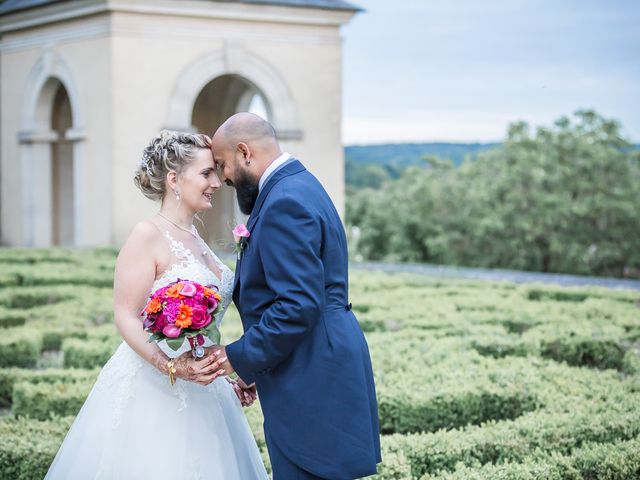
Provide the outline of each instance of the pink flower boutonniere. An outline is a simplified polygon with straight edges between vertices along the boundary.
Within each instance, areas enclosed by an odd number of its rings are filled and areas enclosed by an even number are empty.
[[[238,224],[232,231],[236,243],[235,248],[237,255],[237,259],[240,260],[242,255],[242,253],[247,244],[247,240],[250,236],[250,233],[244,224]]]

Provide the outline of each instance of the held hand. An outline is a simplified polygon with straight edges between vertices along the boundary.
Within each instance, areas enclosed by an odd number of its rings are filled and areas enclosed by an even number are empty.
[[[235,380],[242,391],[244,397],[244,401],[247,402],[247,406],[253,404],[257,398],[257,391],[255,383],[248,385],[239,377]]]
[[[240,384],[245,385],[240,379],[234,380],[228,377],[226,377],[229,382],[234,390],[240,402],[243,407],[247,407],[252,405],[257,397],[257,396],[249,391],[245,390]]]
[[[221,356],[221,352],[215,352],[199,360],[194,360],[190,351],[175,359],[176,377],[202,385],[208,385],[219,376],[225,373],[223,366],[227,359]]]
[[[225,346],[216,345],[208,348],[207,353],[210,351],[219,356],[220,359],[224,359],[224,361],[221,361],[220,366],[224,371],[224,375],[229,375],[234,372],[233,368],[227,357],[226,352]]]

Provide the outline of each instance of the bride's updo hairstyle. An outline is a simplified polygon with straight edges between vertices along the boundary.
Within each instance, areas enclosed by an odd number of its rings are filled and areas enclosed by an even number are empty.
[[[201,134],[182,133],[168,130],[163,130],[153,138],[143,152],[141,163],[135,173],[134,183],[146,197],[154,201],[163,199],[166,192],[166,177],[168,172],[173,170],[180,174],[194,158],[198,149],[209,149],[211,142],[208,136]]]

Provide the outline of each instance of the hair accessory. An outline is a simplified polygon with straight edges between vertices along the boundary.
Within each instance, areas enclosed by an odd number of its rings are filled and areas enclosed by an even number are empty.
[[[146,152],[144,152],[143,155],[142,159],[141,166],[145,168],[147,173],[150,177],[154,175],[152,175],[151,164],[152,160],[150,155]]]

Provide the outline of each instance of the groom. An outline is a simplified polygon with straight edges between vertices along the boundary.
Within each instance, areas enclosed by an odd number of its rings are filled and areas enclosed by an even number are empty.
[[[240,339],[226,346],[226,372],[235,371],[246,384],[256,384],[264,416],[265,434],[275,480],[308,479],[352,479],[375,474],[380,455],[376,396],[368,346],[348,300],[347,243],[341,220],[327,193],[318,181],[300,162],[281,150],[272,126],[258,116],[240,112],[228,119],[216,132],[212,141],[212,151],[223,181],[235,188],[241,212],[250,215],[247,226],[250,233],[237,263],[233,298],[241,317],[245,333]]]

